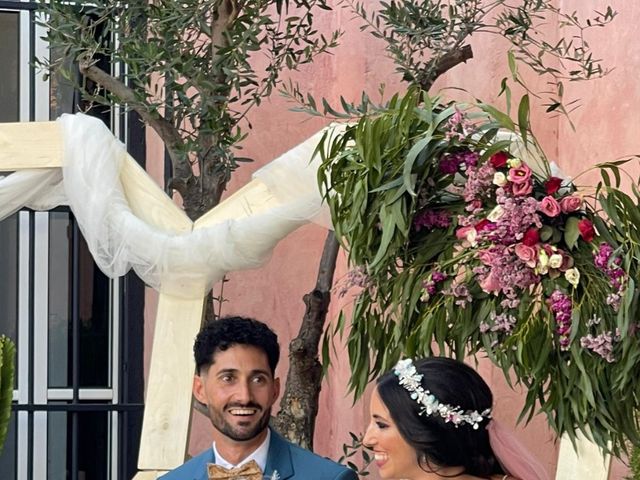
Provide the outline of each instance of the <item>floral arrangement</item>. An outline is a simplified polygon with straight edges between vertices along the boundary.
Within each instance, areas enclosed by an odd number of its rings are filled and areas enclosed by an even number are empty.
[[[633,186],[633,198],[621,191],[623,161],[599,165],[603,181],[590,189],[579,189],[552,169],[528,128],[528,98],[521,100],[517,125],[505,114],[488,105],[444,104],[419,90],[410,90],[406,95],[394,97],[387,108],[364,117],[341,133],[326,139],[319,148],[324,164],[318,176],[332,213],[336,234],[347,250],[353,269],[342,289],[358,285],[347,343],[352,369],[352,387],[358,395],[373,377],[391,368],[401,356],[484,354],[503,370],[508,381],[523,385],[528,392],[521,418],[529,418],[542,410],[558,434],[585,431],[600,445],[618,454],[627,440],[640,445],[637,411],[640,406],[640,376],[635,374],[640,358],[640,347],[636,333],[639,229],[638,190]],[[343,314],[336,329],[342,332],[347,321]]]

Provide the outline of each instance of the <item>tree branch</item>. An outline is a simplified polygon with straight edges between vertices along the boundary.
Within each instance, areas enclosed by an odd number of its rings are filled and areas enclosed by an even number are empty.
[[[155,115],[148,110],[136,97],[134,90],[96,66],[90,58],[81,58],[78,62],[80,72],[88,78],[108,91],[135,110],[145,122],[155,130],[164,142],[169,152],[173,165],[175,173],[181,178],[188,179],[193,175],[191,168],[186,158],[178,154],[179,147],[183,144],[183,140],[175,126],[160,115]]]
[[[465,62],[473,57],[473,52],[471,46],[467,45],[458,50],[449,52],[445,55],[438,59],[432,72],[428,77],[420,81],[420,86],[423,90],[428,91],[439,76],[461,63]]]
[[[326,238],[314,290],[304,296],[306,311],[297,337],[291,341],[289,351],[290,365],[287,377],[285,391],[280,403],[281,408],[276,418],[271,421],[276,430],[290,440],[308,449],[312,449],[315,423],[318,410],[318,402],[322,378],[322,366],[318,360],[319,344],[321,340],[331,296],[331,291],[339,248],[339,244],[333,231],[329,231]]]

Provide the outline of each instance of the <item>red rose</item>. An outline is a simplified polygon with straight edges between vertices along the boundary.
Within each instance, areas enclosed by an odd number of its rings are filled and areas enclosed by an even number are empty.
[[[540,240],[539,231],[535,228],[531,228],[526,231],[522,240],[522,242],[524,245],[532,247],[536,245]]]
[[[495,169],[504,167],[507,165],[507,161],[509,157],[507,153],[503,152],[498,152],[490,157],[490,160],[489,160],[491,164]]]
[[[580,234],[585,241],[590,242],[594,239],[595,235],[595,230],[593,224],[589,219],[583,219],[578,222],[578,227]]]
[[[555,193],[559,190],[562,183],[562,179],[557,177],[551,176],[544,184],[545,190],[547,194],[547,195],[551,195]]]
[[[476,231],[480,232],[484,230],[489,228],[489,224],[490,222],[486,218],[479,221],[479,222],[474,225],[474,227],[476,230]]]

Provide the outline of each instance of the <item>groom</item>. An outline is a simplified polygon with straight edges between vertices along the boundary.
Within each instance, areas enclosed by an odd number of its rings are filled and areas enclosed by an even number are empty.
[[[279,347],[276,334],[264,324],[256,320],[240,317],[228,317],[206,324],[196,337],[194,348],[196,367],[193,388],[194,397],[207,408],[210,419],[215,429],[212,447],[162,477],[161,480],[198,480],[243,478],[249,480],[275,479],[320,480],[357,480],[356,472],[288,442],[268,426],[272,407],[279,394],[281,382],[274,375],[279,356]]]

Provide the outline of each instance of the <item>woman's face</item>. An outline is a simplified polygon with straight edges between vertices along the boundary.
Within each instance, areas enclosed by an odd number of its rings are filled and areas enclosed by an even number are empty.
[[[414,448],[409,445],[401,435],[391,417],[387,408],[381,399],[376,388],[372,395],[370,405],[370,422],[363,440],[364,445],[374,451],[375,462],[379,469],[381,479],[410,479],[425,478],[426,472],[419,467],[417,461],[417,454]]]

